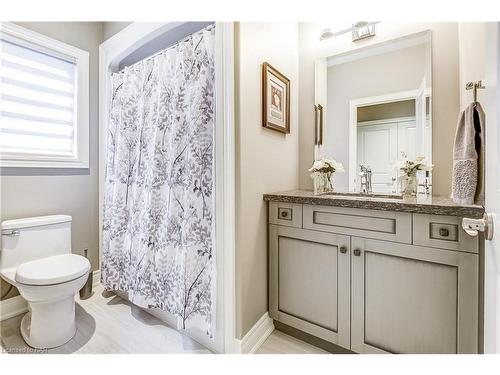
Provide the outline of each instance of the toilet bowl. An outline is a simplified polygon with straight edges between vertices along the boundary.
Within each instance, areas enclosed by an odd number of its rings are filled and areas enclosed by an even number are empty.
[[[62,345],[70,340],[76,334],[74,295],[84,286],[90,271],[90,263],[86,258],[71,253],[70,249],[71,237],[70,229],[71,225],[71,217],[64,215],[50,216],[6,221],[2,222],[2,249],[0,253],[0,276],[19,290],[21,296],[25,298],[29,306],[29,312],[23,317],[20,328],[22,336],[28,345],[35,348],[52,348]]]

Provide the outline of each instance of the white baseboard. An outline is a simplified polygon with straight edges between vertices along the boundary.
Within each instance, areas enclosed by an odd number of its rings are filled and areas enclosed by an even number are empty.
[[[26,300],[21,296],[20,295],[4,300],[0,301],[0,321],[22,314],[28,311],[28,304]]]
[[[269,317],[269,313],[267,311],[254,325],[249,331],[241,340],[237,340],[239,343],[239,353],[244,354],[250,354],[255,353],[258,349],[274,330],[274,325],[273,320]]]

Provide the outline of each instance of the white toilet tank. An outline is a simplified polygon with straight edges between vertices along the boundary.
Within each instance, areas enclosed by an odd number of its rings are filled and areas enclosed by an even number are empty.
[[[56,255],[71,253],[71,216],[65,215],[54,215],[50,216],[43,216],[4,221],[1,223],[2,243],[0,254],[0,269],[4,269],[14,267],[26,262]]]

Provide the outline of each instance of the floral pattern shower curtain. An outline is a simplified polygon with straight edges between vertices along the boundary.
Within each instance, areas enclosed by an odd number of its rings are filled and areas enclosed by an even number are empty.
[[[214,113],[215,109],[214,28],[195,33],[187,41],[182,41],[151,59],[143,61],[112,75],[112,87],[108,135],[103,218],[102,283],[106,289],[127,292],[130,300],[139,306],[160,308],[178,317],[179,328],[200,327],[211,337],[215,320],[215,294],[214,201]]]

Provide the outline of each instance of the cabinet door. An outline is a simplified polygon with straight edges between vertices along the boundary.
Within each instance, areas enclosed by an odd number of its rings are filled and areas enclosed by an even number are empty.
[[[270,224],[269,228],[270,270],[269,293],[270,314],[272,318],[276,320],[346,348],[350,348],[350,243],[349,236],[338,235],[288,227],[284,227]]]
[[[478,345],[478,256],[474,254],[374,240],[353,237],[351,241],[352,255],[351,261],[352,283],[352,323],[351,350],[361,353],[476,353]]]

